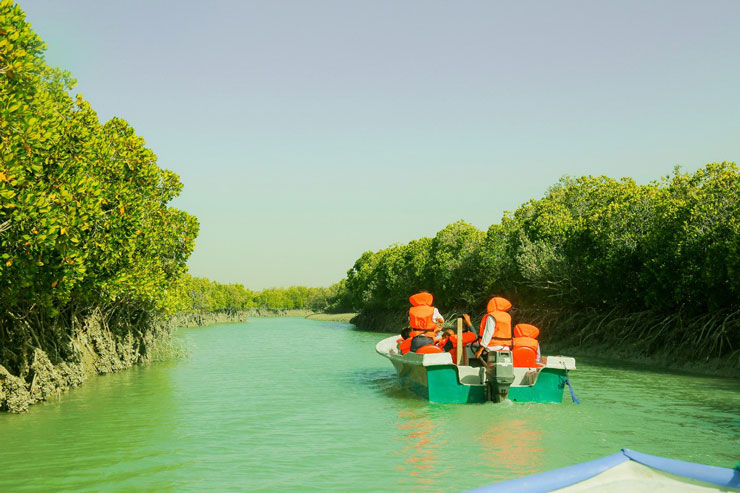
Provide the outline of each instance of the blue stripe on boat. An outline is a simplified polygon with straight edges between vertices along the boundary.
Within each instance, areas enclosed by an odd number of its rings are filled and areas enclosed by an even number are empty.
[[[672,474],[725,487],[740,488],[740,470],[719,467],[687,462],[650,455],[623,448],[620,452],[605,457],[571,466],[481,487],[470,491],[477,492],[491,492],[514,491],[524,493],[536,493],[552,491],[570,486],[598,475],[628,460],[634,461],[648,467]]]

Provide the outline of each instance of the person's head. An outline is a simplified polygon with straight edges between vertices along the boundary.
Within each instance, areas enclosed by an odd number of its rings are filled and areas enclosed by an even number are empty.
[[[412,330],[410,327],[407,327],[402,330],[400,335],[404,340],[409,338],[411,334]]]
[[[445,329],[444,328],[443,332],[445,336],[449,337],[455,335],[455,331],[453,328],[449,328],[449,327]]]

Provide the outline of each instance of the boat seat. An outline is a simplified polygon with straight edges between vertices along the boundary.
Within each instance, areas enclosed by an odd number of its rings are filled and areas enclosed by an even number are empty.
[[[531,368],[538,367],[543,366],[537,362],[537,356],[536,351],[529,347],[523,346],[513,348],[513,367],[522,367]]]

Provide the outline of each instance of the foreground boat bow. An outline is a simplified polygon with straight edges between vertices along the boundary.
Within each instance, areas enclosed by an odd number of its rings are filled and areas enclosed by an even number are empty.
[[[719,467],[681,461],[645,454],[622,448],[620,452],[595,460],[567,467],[486,486],[471,491],[478,492],[509,492],[528,493],[557,491],[570,492],[615,492],[628,491],[632,493],[654,493],[658,491],[685,492],[740,491],[740,470]]]

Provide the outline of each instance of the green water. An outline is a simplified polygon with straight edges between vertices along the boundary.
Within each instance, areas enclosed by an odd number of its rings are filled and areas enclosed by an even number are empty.
[[[188,360],[146,367],[93,379],[54,402],[37,405],[26,415],[0,414],[0,491],[99,490],[402,491],[459,491],[504,479],[569,465],[613,453],[623,447],[679,459],[731,467],[740,459],[740,381],[609,367],[582,360],[571,378],[582,404],[435,405],[411,396],[399,387],[390,363],[374,352],[374,345],[383,335],[355,331],[350,324],[285,318],[178,331],[178,336],[191,348]]]

